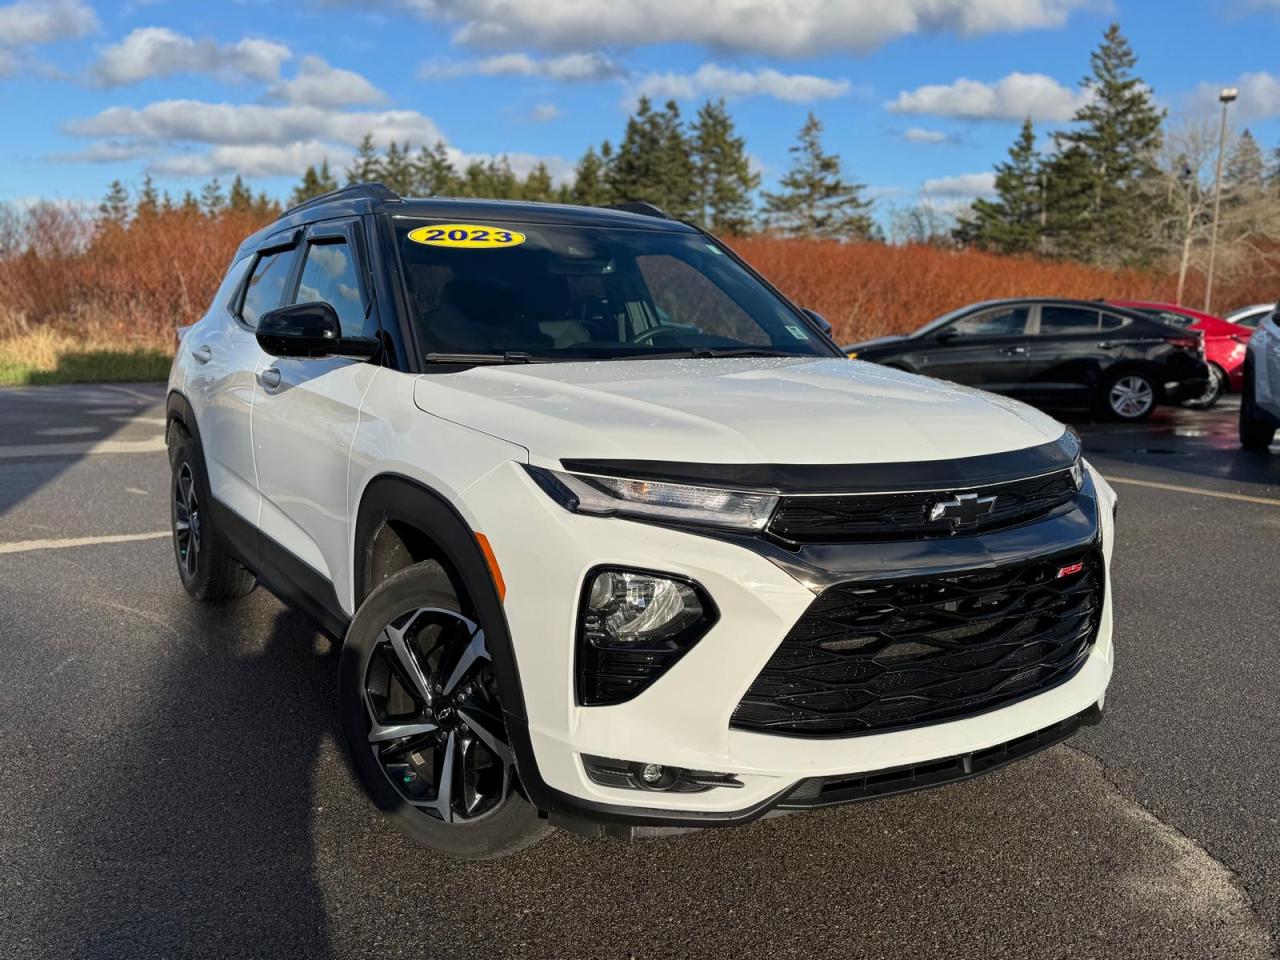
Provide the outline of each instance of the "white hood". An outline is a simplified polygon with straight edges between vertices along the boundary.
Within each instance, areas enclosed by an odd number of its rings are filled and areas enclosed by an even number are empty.
[[[1025,405],[982,392],[867,363],[831,358],[727,358],[582,362],[489,366],[423,375],[415,384],[415,402],[424,411],[526,447],[535,463],[552,465],[559,459],[621,459],[711,463],[790,464],[845,464],[951,459],[1026,448],[1059,438],[1064,426]]]

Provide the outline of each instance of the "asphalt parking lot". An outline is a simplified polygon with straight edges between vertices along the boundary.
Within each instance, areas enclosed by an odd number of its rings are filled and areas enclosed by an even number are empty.
[[[0,912],[0,958],[121,957],[947,957],[1250,958],[1275,956],[1280,934],[1280,729],[1276,717],[1280,670],[1280,448],[1265,458],[1238,450],[1231,399],[1211,413],[1161,410],[1147,426],[1077,423],[1092,459],[1121,495],[1120,539],[1114,566],[1118,661],[1105,724],[1026,762],[973,782],[895,799],[677,838],[626,844],[558,833],[522,855],[492,864],[457,864],[411,846],[365,804],[346,765],[335,719],[336,646],[262,590],[224,607],[203,607],[187,599],[172,569],[159,385],[0,389]]]

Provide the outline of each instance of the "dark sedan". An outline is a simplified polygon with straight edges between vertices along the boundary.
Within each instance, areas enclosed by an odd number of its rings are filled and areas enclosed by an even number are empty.
[[[1203,394],[1209,377],[1199,336],[1125,309],[1098,302],[1050,299],[1018,299],[976,303],[946,314],[909,335],[880,338],[844,347],[848,356],[1044,404],[1087,402],[1101,413],[1125,420],[1144,420],[1160,402],[1172,404]]]

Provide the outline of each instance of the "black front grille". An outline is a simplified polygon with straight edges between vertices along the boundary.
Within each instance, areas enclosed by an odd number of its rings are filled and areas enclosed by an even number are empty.
[[[775,536],[792,543],[824,543],[927,539],[963,533],[985,532],[1037,520],[1073,499],[1077,491],[1069,469],[1047,475],[957,491],[939,490],[897,493],[802,496],[783,497],[767,528]],[[962,495],[980,501],[995,497],[988,512],[968,520],[947,518],[930,519],[934,506]]]
[[[1096,550],[930,577],[840,584],[824,590],[790,631],[736,708],[731,723],[735,728],[796,736],[843,736],[885,731],[968,716],[1038,693],[1069,678],[1083,663],[1097,635],[1103,597],[1103,564]]]

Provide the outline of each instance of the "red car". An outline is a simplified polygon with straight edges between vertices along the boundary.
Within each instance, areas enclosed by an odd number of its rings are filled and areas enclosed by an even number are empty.
[[[1185,401],[1186,406],[1201,409],[1213,407],[1225,392],[1239,392],[1243,386],[1243,367],[1247,343],[1253,332],[1250,328],[1225,321],[1219,317],[1179,305],[1155,302],[1120,300],[1108,300],[1111,304],[1144,313],[1165,323],[1201,332],[1203,337],[1205,358],[1208,363],[1211,375],[1209,387],[1202,396]]]

